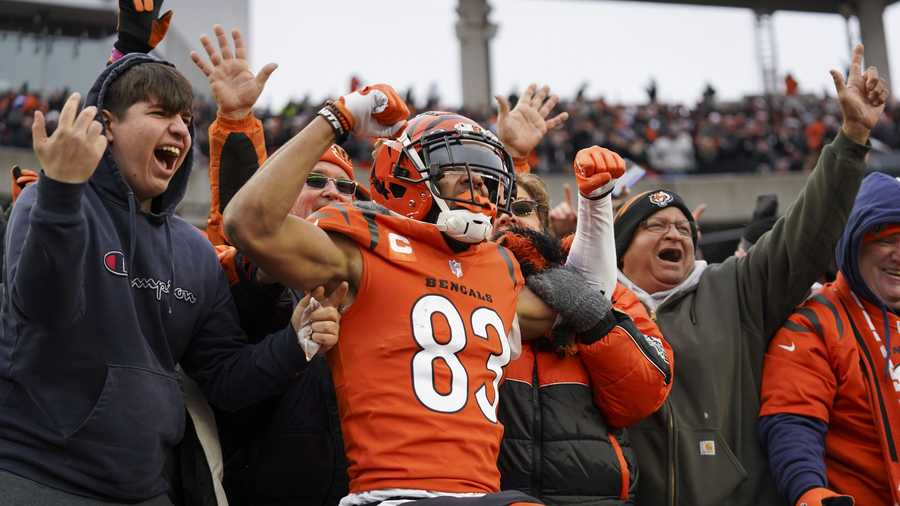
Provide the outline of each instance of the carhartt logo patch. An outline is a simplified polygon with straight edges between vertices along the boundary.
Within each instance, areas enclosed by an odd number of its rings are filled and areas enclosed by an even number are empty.
[[[664,207],[674,200],[671,194],[664,191],[659,191],[652,194],[648,197],[650,202],[655,205],[659,207]]]
[[[700,455],[707,456],[716,456],[715,440],[701,440],[699,444]]]

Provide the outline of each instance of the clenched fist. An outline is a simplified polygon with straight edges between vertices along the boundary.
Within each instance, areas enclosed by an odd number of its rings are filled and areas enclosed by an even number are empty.
[[[79,93],[73,93],[67,100],[61,111],[57,129],[48,139],[43,114],[36,110],[32,130],[34,151],[46,174],[54,180],[67,183],[84,183],[90,178],[97,166],[107,146],[107,139],[102,133],[102,125],[94,119],[97,113],[96,107],[92,106],[86,108],[76,115],[80,97]]]
[[[403,99],[399,95],[390,85],[384,84],[367,85],[361,89],[340,98],[335,104],[350,123],[350,131],[356,135],[368,137],[394,137],[405,125],[406,120],[409,115],[409,110]]]
[[[583,196],[593,198],[602,196],[612,190],[614,180],[625,173],[625,163],[622,157],[610,150],[597,146],[581,149],[577,154],[573,165],[579,190]]]

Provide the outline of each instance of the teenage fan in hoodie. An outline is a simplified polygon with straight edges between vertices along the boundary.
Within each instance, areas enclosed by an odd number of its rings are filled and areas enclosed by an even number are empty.
[[[185,421],[181,389],[174,371],[177,363],[200,384],[212,403],[223,409],[239,409],[278,393],[308,364],[291,324],[254,346],[245,344],[227,282],[212,246],[195,228],[173,214],[186,189],[192,163],[191,93],[189,84],[171,65],[142,54],[130,54],[107,66],[90,91],[84,110],[77,114],[79,94],[71,95],[62,110],[57,130],[48,138],[41,114],[35,115],[34,148],[44,171],[38,184],[25,189],[18,200],[7,229],[4,274],[7,292],[0,315],[3,323],[0,341],[0,487],[15,503],[92,504],[107,501],[168,505],[163,466],[173,446],[181,439]],[[346,288],[340,286],[325,304],[337,306]],[[299,324],[301,307],[291,323]]]

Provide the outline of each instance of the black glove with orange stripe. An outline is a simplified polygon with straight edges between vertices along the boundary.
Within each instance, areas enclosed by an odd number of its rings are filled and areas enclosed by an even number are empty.
[[[162,41],[168,30],[174,12],[170,10],[158,17],[164,0],[119,0],[118,31],[118,39],[113,45],[122,55],[132,53],[148,53]]]

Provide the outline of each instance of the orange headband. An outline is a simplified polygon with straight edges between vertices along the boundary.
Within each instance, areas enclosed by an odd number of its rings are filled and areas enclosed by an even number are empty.
[[[888,237],[896,234],[900,234],[900,224],[896,223],[892,223],[879,227],[866,233],[863,238],[863,243],[868,243]]]

